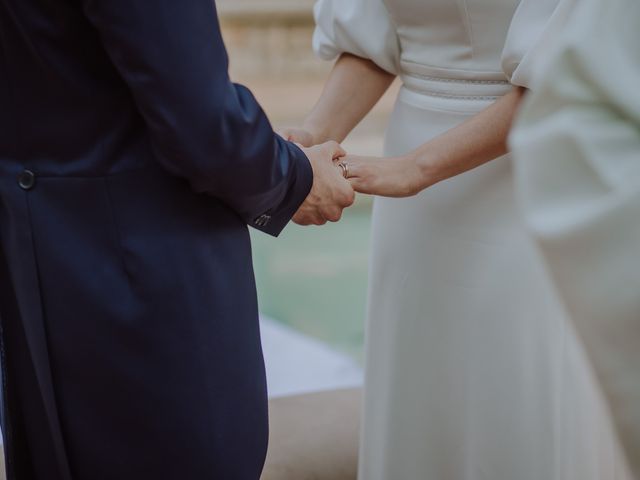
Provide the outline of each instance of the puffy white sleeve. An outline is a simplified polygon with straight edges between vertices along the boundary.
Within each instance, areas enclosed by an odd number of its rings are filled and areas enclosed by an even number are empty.
[[[394,74],[398,73],[400,51],[396,29],[382,0],[318,0],[315,5],[314,12],[316,24],[313,40],[314,50],[319,57],[326,60],[332,60],[344,53],[348,53],[371,60],[384,70]]]
[[[530,88],[534,82],[536,74],[542,69],[551,52],[556,46],[567,22],[571,14],[579,0],[521,0],[512,20],[502,56],[502,66],[503,70],[514,85]]]
[[[640,3],[636,0],[584,0],[571,20],[562,41],[528,97],[511,139],[516,161],[517,189],[529,228],[547,261],[548,268],[579,333],[609,402],[621,439],[636,475],[640,480],[640,98],[637,93],[640,86]]]

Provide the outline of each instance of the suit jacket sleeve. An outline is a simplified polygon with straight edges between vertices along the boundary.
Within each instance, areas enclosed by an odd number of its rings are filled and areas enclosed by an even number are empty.
[[[147,124],[155,154],[163,166],[174,175],[186,178],[197,192],[209,194],[223,201],[241,215],[246,222],[273,235],[280,233],[310,191],[312,180],[311,166],[302,151],[273,132],[271,125],[254,97],[246,88],[232,83],[228,75],[228,58],[220,32],[215,4],[212,0],[83,0],[83,12],[98,31],[107,52],[131,91],[138,107]]]

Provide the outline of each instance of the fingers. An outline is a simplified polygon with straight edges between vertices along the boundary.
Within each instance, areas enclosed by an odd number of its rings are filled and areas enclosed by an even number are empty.
[[[343,213],[343,209],[339,208],[331,208],[326,211],[325,216],[326,220],[334,223],[340,221],[341,218]]]
[[[355,193],[351,185],[344,177],[341,170],[334,164],[334,159],[346,155],[345,150],[336,142],[327,142],[327,143],[304,150],[313,168],[314,178],[312,189],[302,208],[294,217],[294,222],[303,225],[322,225],[328,222],[337,222],[342,218],[343,210],[353,204],[355,200]]]
[[[345,179],[341,179],[344,183],[344,189],[342,193],[342,198],[340,198],[340,204],[343,208],[347,208],[353,205],[355,201],[355,193],[351,183]]]
[[[329,141],[323,145],[328,151],[331,157],[332,161],[345,156],[347,153],[340,144],[334,141]]]
[[[422,174],[413,162],[403,162],[393,159],[385,159],[370,161],[364,159],[349,166],[351,173],[349,180],[354,190],[359,193],[396,198],[402,198],[417,195],[424,187],[422,181]]]
[[[372,185],[376,177],[376,173],[375,168],[376,164],[374,163],[377,159],[373,158],[354,156],[346,156],[343,161],[348,167],[349,175],[348,179],[354,191],[360,193],[369,194],[373,193]]]
[[[293,137],[294,137],[294,134],[293,129],[287,128],[286,129],[282,129],[277,131],[276,133],[281,136],[284,140],[289,141],[295,141]]]
[[[355,201],[355,193],[351,184],[344,176],[344,172],[341,167],[335,166],[334,172],[336,176],[336,189],[334,194],[334,198],[337,204],[342,208],[349,208]]]
[[[294,223],[303,226],[312,226],[310,225],[320,226],[326,224],[328,221],[316,213],[306,212],[297,212],[292,219]]]
[[[343,169],[338,166],[336,160],[347,155],[346,151],[337,142],[331,141],[322,145],[331,156],[334,170],[333,172],[337,179],[335,198],[336,201],[341,208],[346,208],[352,205],[355,200],[355,193],[347,179],[345,179]]]
[[[346,155],[339,159],[338,163],[343,163],[348,168],[349,180],[353,177],[359,177],[365,175],[370,168],[373,163],[377,160],[379,160],[374,157],[365,157],[346,154]]]
[[[282,128],[284,129],[278,129],[277,128],[276,133],[280,136],[285,140],[289,141],[289,137],[290,135],[291,129],[287,128]]]
[[[309,132],[303,129],[297,128],[284,128],[277,132],[280,136],[286,140],[300,145],[306,148],[312,147],[314,144],[314,140],[313,135]]]
[[[303,225],[307,226],[311,225],[320,226],[324,225],[329,222],[336,223],[340,221],[342,217],[343,213],[343,209],[334,207],[323,210],[321,214],[317,215],[312,215],[300,217],[298,218],[294,217],[294,222]]]
[[[337,222],[341,220],[343,213],[345,207],[333,205],[325,205],[316,209],[310,208],[301,208],[294,216],[292,220],[297,224],[305,226],[315,225],[318,226],[324,225],[328,222]],[[350,191],[354,190],[349,186]]]
[[[359,193],[366,194],[373,194],[373,191],[369,182],[362,178],[358,177],[354,177],[349,179],[350,182],[354,191]]]
[[[405,190],[402,185],[390,184],[377,178],[365,177],[356,177],[350,178],[350,182],[354,191],[360,194],[397,198],[411,196],[411,192]]]

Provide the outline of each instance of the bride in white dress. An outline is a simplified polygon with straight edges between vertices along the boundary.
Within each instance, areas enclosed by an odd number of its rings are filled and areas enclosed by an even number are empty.
[[[367,345],[367,371],[359,475],[362,480],[615,480],[628,478],[607,414],[578,341],[564,315],[536,251],[520,222],[513,191],[512,165],[505,146],[510,123],[524,91],[513,86],[529,87],[534,67],[558,33],[571,4],[550,0],[381,0],[321,0],[317,3],[314,48],[325,60],[340,57],[319,102],[300,129],[286,130],[287,137],[307,145],[331,139],[341,142],[381,96],[396,75],[404,82],[388,127],[384,159],[345,157],[350,177],[359,190],[392,197],[413,197],[375,199]]]

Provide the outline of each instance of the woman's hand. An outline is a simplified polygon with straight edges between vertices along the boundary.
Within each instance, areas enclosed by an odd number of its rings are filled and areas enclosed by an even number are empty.
[[[355,156],[348,155],[338,160],[347,166],[349,180],[357,192],[374,195],[389,197],[408,197],[413,196],[435,183],[435,176],[431,175],[429,171],[419,165],[413,156],[383,158]]]
[[[286,140],[300,145],[306,148],[309,148],[321,143],[311,131],[305,128],[299,128],[292,127],[288,128],[284,128],[277,133]]]

